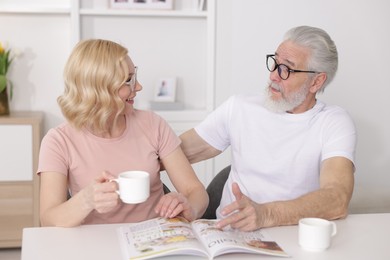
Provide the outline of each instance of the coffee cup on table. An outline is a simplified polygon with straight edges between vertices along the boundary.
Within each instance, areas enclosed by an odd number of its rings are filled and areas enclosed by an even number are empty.
[[[331,243],[331,239],[337,232],[337,228],[334,222],[319,218],[304,218],[299,221],[299,245],[304,249],[310,251],[324,251],[329,247]]]
[[[150,177],[148,172],[142,171],[126,171],[119,174],[117,179],[113,179],[110,181],[114,181],[118,183],[118,193],[120,198],[124,203],[131,204],[136,204],[141,203],[147,200],[150,194]]]

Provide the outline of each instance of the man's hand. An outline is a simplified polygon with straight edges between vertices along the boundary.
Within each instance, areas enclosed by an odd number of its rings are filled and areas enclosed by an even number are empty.
[[[233,193],[236,199],[236,201],[228,205],[222,209],[221,214],[227,217],[217,223],[218,228],[223,228],[229,225],[233,228],[238,229],[242,231],[252,231],[257,229],[261,227],[262,220],[258,211],[259,205],[254,202],[242,193],[237,183],[232,183],[232,189]]]

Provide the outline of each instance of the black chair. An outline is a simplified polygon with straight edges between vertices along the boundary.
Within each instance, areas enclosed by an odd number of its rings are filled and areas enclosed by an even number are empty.
[[[209,196],[209,204],[205,212],[201,218],[206,219],[216,219],[216,210],[220,204],[223,189],[227,179],[230,173],[231,167],[230,165],[223,169],[216,175],[208,186],[206,190]]]
[[[169,188],[163,183],[163,188],[164,194],[167,194],[171,192]]]

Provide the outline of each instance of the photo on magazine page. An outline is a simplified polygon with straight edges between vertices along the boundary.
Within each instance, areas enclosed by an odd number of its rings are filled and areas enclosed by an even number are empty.
[[[202,244],[207,250],[211,256],[216,256],[232,252],[243,253],[253,253],[280,256],[290,256],[274,241],[270,237],[265,231],[260,229],[252,232],[241,232],[237,230],[224,230],[216,227],[216,220],[199,219],[194,221],[192,224],[193,229],[201,239]]]

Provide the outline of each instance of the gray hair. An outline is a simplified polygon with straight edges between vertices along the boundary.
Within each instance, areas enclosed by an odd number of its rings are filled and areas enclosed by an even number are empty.
[[[336,73],[338,66],[338,54],[337,49],[335,44],[331,38],[328,33],[321,29],[313,27],[307,26],[301,26],[290,29],[285,35],[284,40],[292,41],[297,44],[310,50],[310,56],[307,69],[320,72],[325,72],[327,76],[327,79],[322,87],[320,91],[323,92],[325,87],[332,81]]]

